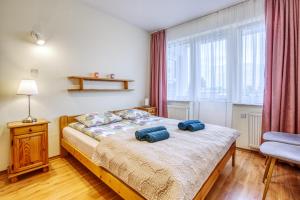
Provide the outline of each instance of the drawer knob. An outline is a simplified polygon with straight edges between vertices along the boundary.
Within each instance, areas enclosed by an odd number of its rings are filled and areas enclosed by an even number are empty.
[[[29,131],[32,132],[32,129],[30,127]]]

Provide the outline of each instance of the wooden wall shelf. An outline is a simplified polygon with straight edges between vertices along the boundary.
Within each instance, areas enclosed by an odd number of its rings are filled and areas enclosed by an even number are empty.
[[[79,88],[73,89],[68,89],[68,91],[82,91],[97,92],[95,91],[102,92],[119,91],[133,91],[133,89],[129,89],[129,82],[133,82],[135,80],[123,79],[118,79],[100,78],[89,77],[79,76],[69,76],[68,79],[78,81],[79,85]],[[84,81],[94,81],[111,82],[118,82],[123,83],[123,88],[119,89],[90,89],[84,88]]]
[[[133,89],[69,89],[67,90],[71,92],[74,91],[79,91],[94,92],[108,92],[123,91],[133,91]]]

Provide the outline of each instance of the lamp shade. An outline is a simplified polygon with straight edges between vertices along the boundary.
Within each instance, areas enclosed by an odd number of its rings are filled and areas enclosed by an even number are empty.
[[[34,95],[38,94],[38,90],[37,85],[35,81],[36,80],[22,80],[20,83],[17,93],[17,94],[22,95]]]

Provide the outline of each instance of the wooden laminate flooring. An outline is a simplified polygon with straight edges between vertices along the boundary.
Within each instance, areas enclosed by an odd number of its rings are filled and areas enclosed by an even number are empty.
[[[9,184],[7,178],[7,174],[0,175],[0,199],[3,200],[54,200],[58,199],[67,200],[89,200],[93,199],[104,200],[112,199],[116,200],[121,199],[118,195],[109,188],[77,161],[71,157],[65,158],[58,158],[50,161],[51,166],[49,172],[43,173],[39,171],[21,176],[17,183]],[[262,178],[264,169],[264,158],[255,153],[247,152],[238,150],[235,169],[231,167],[231,162],[228,163],[224,171],[210,192],[207,198],[209,200],[252,200],[261,199],[263,188]],[[291,166],[287,164],[279,163],[275,168],[272,180],[267,197],[267,199],[278,200],[300,200],[300,169]]]

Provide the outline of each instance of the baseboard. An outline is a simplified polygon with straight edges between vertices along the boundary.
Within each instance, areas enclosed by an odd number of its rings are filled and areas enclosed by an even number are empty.
[[[57,159],[61,157],[61,155],[57,155],[55,156],[49,157],[49,160],[53,160]],[[7,174],[7,170],[2,170],[4,171],[0,171],[0,176],[6,174]]]
[[[1,176],[5,174],[7,174],[7,170],[2,170],[4,171],[0,171],[0,176]]]
[[[250,153],[253,153],[262,157],[266,157],[260,153],[259,150],[252,149],[248,149],[237,147],[236,148],[237,150]]]
[[[49,160],[54,160],[62,157],[60,156],[62,155],[57,155],[55,156],[49,157]]]

